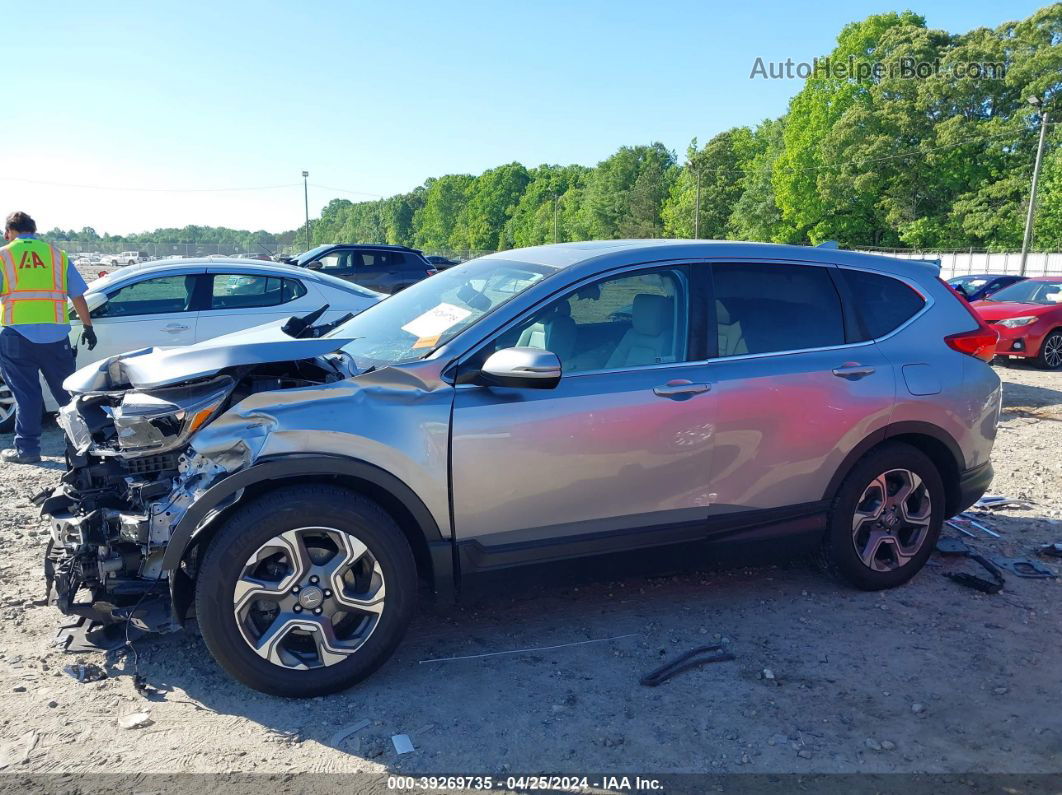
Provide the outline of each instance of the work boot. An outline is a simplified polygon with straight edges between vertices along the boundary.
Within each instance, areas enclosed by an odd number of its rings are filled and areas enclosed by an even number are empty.
[[[42,462],[39,454],[22,453],[15,449],[4,449],[0,454],[0,460],[4,463],[27,464],[34,464]]]

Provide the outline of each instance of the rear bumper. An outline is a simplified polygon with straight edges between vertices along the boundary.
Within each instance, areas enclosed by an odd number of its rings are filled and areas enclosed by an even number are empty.
[[[994,471],[991,462],[987,462],[979,466],[967,470],[960,475],[958,487],[958,501],[953,515],[965,511],[984,495],[991,483],[994,475]]]

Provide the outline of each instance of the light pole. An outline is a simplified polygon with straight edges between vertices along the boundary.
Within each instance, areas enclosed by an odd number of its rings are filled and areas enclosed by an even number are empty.
[[[695,206],[694,229],[694,239],[700,239],[699,228],[700,215],[701,193],[701,176],[700,167],[695,168],[696,180]]]
[[[553,198],[553,243],[559,243],[558,234],[558,212],[559,194],[555,192]]]
[[[1048,124],[1048,113],[1039,97],[1032,97],[1027,101],[1039,110],[1040,122],[1040,134],[1032,178],[1030,196],[1024,233],[1020,263],[1019,274],[1025,276],[1027,258],[1032,241],[1038,181]]]
[[[302,176],[304,180],[304,194],[305,216],[305,232],[306,248],[308,251],[311,247],[310,238],[310,226],[308,206],[308,171],[304,170],[302,172]]]

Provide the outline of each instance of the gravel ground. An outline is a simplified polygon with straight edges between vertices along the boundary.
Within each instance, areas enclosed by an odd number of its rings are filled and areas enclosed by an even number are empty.
[[[395,771],[407,773],[676,772],[1062,772],[1062,655],[1059,581],[1008,578],[1004,592],[991,597],[953,584],[941,572],[976,566],[938,557],[909,585],[889,592],[861,593],[831,582],[805,561],[718,566],[679,569],[666,555],[567,567],[556,586],[557,569],[538,570],[479,591],[468,603],[446,612],[425,608],[394,658],[367,683],[336,696],[299,703],[263,696],[231,682],[214,664],[194,631],[138,642],[142,674],[158,693],[146,699],[136,692],[127,660],[110,666],[102,655],[72,655],[49,647],[61,617],[41,602],[40,561],[47,534],[26,497],[54,481],[61,467],[62,438],[53,425],[44,439],[45,467],[0,466],[0,766],[6,773]],[[1062,376],[1016,366],[998,368],[1005,383],[1005,413],[995,453],[995,493],[1027,498],[1037,505],[987,520],[1003,538],[977,538],[974,547],[992,555],[1029,555],[1038,544],[1062,540]],[[737,658],[683,674],[657,688],[641,687],[637,680],[667,657],[721,639]],[[61,670],[76,662],[102,664],[110,677],[82,685]],[[433,659],[550,646],[540,651],[447,661]],[[408,733],[416,751],[398,756],[389,738]],[[122,728],[122,719],[145,712],[134,728]],[[345,737],[344,733],[364,718],[368,726]]]

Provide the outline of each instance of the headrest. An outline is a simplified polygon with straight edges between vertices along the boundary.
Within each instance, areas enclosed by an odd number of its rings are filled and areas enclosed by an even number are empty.
[[[571,317],[571,307],[569,301],[565,300],[564,301],[560,301],[554,304],[553,310],[556,315],[560,316]]]
[[[657,336],[670,326],[672,300],[666,297],[650,294],[636,294],[633,300],[632,309],[632,328],[636,333],[647,336]]]

